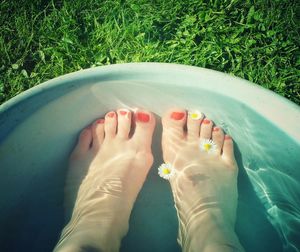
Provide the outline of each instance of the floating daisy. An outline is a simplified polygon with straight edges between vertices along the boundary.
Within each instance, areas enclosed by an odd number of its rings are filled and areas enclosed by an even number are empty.
[[[174,175],[175,171],[174,167],[169,163],[164,163],[158,168],[158,172],[159,176],[167,180],[168,180]]]
[[[189,112],[189,117],[194,120],[198,120],[202,118],[202,113],[199,111],[191,111],[193,112]]]
[[[217,147],[215,143],[210,139],[202,139],[200,142],[200,146],[199,144],[200,150],[210,153],[214,153],[215,152]]]

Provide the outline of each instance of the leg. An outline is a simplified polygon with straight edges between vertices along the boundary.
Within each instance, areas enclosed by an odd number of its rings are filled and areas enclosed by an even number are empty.
[[[81,132],[78,143],[71,155],[65,189],[65,204],[66,216],[71,216],[70,221],[63,230],[59,241],[54,251],[118,251],[121,240],[126,234],[129,228],[128,224],[131,211],[136,198],[144,182],[148,172],[153,162],[153,157],[151,151],[152,136],[155,124],[155,117],[149,112],[140,110],[133,114],[127,110],[123,109],[116,112],[112,111],[106,115],[105,119],[99,119],[88,128]],[[133,130],[132,117],[135,122],[134,134],[130,137],[130,130]]]
[[[199,118],[195,117],[191,114],[187,115],[186,111],[181,109],[174,109],[165,114],[162,120],[163,124],[163,131],[162,144],[164,161],[171,164],[176,170],[176,175],[170,178],[170,184],[172,189],[180,227],[178,240],[184,251],[244,251],[234,231],[234,227],[236,219],[237,197],[237,174],[238,170],[233,151],[233,144],[232,140],[229,136],[225,136],[221,128],[215,127],[213,131],[213,122],[208,119],[203,120],[203,115]],[[206,151],[200,151],[199,142],[202,139],[211,139],[217,144],[215,153],[211,153]],[[185,125],[187,129],[185,132]]]

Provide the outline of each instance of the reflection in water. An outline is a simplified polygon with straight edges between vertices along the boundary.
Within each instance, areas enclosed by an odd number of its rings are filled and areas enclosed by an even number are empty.
[[[267,210],[269,219],[281,236],[284,243],[285,249],[294,249],[291,251],[296,251],[300,246],[298,238],[300,233],[300,219],[299,198],[300,186],[299,181],[277,169],[267,168],[259,168],[255,171],[252,170],[246,167],[247,172],[255,187],[258,196],[263,203]],[[272,184],[272,188],[268,187]]]

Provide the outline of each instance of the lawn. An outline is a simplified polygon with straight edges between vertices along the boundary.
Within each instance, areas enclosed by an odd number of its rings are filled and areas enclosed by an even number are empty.
[[[160,62],[177,63],[208,68],[228,73],[249,80],[273,91],[300,105],[300,52],[299,48],[300,18],[300,2],[296,0],[182,0],[97,0],[62,0],[58,1],[40,0],[32,1],[0,0],[0,104],[22,92],[45,81],[64,74],[91,67],[128,62]]]

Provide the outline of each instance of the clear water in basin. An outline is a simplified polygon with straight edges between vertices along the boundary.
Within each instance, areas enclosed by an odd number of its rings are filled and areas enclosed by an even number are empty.
[[[113,79],[94,76],[80,80],[64,80],[64,85],[50,88],[0,112],[0,241],[1,251],[42,251],[50,251],[54,247],[64,223],[63,214],[63,189],[69,153],[74,146],[80,130],[110,110],[124,107],[132,109],[140,107],[153,111],[158,118],[152,147],[155,160],[131,215],[129,232],[122,242],[121,251],[181,251],[176,241],[178,226],[176,213],[169,184],[157,175],[157,168],[162,162],[160,141],[161,137],[160,116],[170,107],[177,106],[189,109],[198,109],[220,126],[235,139],[236,156],[240,169],[238,182],[239,192],[239,201],[237,223],[237,231],[240,241],[247,251],[293,251],[298,251],[297,235],[300,229],[299,185],[300,177],[300,160],[297,156],[299,152],[299,143],[294,139],[241,100],[234,99],[219,92],[191,84],[182,84],[178,80],[171,84],[161,78],[151,81],[143,80],[142,75],[134,78],[127,74]]]

